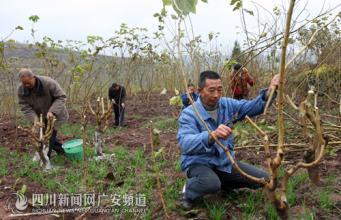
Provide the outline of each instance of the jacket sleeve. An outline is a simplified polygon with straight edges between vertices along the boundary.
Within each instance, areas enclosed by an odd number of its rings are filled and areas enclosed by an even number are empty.
[[[125,103],[126,97],[126,91],[125,87],[122,86],[122,90],[121,99],[121,103]]]
[[[249,85],[252,86],[254,85],[254,81],[250,74],[249,73],[247,69],[245,72],[246,76],[246,80]]]
[[[112,92],[112,88],[110,87],[108,91],[108,96],[111,101],[113,99]]]
[[[198,127],[197,128],[197,124],[193,115],[188,114],[188,112],[182,112],[182,113],[179,119],[179,128],[177,137],[180,147],[182,154],[192,155],[197,154],[202,154],[212,152],[214,146],[210,147],[209,148],[208,141],[208,131],[200,131]]]
[[[267,89],[264,89],[259,92],[259,95],[255,98],[251,100],[244,100],[229,99],[231,98],[226,99],[228,108],[228,112],[230,112],[234,115],[238,115],[236,119],[240,120],[244,119],[246,115],[247,116],[252,117],[260,114],[263,113],[267,100],[265,97],[266,95]],[[277,95],[276,91],[270,103],[270,104],[273,102]]]
[[[35,118],[38,118],[37,114],[35,112],[31,106],[24,100],[22,96],[18,95],[18,101],[20,108],[23,113],[25,118],[33,123]]]
[[[182,103],[184,108],[190,105],[189,98],[187,97],[187,93],[185,93],[181,95],[181,97]]]
[[[51,112],[57,115],[61,114],[63,110],[65,107],[66,100],[67,100],[65,92],[64,92],[60,86],[57,81],[51,81],[53,80],[49,81],[49,86],[50,94],[54,100],[49,110]]]

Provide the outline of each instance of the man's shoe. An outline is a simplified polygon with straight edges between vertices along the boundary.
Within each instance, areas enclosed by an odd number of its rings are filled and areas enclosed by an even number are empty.
[[[187,197],[183,194],[180,200],[180,204],[183,209],[187,211],[192,209],[194,204],[193,201],[187,198],[185,198]]]

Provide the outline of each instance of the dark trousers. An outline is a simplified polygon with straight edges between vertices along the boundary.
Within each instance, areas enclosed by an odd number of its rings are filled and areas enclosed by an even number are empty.
[[[65,153],[63,147],[62,149],[62,144],[58,141],[57,136],[57,131],[55,130],[53,130],[49,143],[50,148],[49,146],[48,156],[50,159],[52,150],[54,150],[58,153],[56,154],[63,154]]]
[[[63,148],[62,149],[62,144],[58,141],[57,136],[57,130],[53,129],[49,142],[49,149],[48,154],[47,154],[50,159],[52,151],[53,150],[54,150],[58,153],[56,154],[64,154],[65,152]],[[47,122],[48,124],[47,118],[44,118],[44,123],[45,127],[44,127],[43,131],[45,134],[45,131],[47,127]]]
[[[243,177],[233,168],[231,173],[228,173],[207,167],[207,166],[197,164],[192,166],[187,170],[187,174],[188,180],[186,184],[186,188],[185,195],[188,199],[194,200],[203,196],[207,194],[214,193],[218,192],[220,190],[224,190],[228,191],[233,189],[244,188],[248,188],[257,189],[263,186],[254,182]],[[268,178],[268,174],[264,171],[253,166],[242,162],[236,162],[242,170],[250,175],[260,178]]]
[[[115,125],[120,126],[122,126],[124,121],[124,114],[125,108],[120,105],[114,104],[113,107],[115,118]]]

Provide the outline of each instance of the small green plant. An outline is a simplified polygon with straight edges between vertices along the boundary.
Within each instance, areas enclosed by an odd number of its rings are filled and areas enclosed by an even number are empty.
[[[322,190],[324,191],[320,192],[318,198],[319,202],[319,206],[324,209],[331,209],[333,206],[332,202],[330,198],[330,192],[327,190]]]
[[[261,205],[262,199],[262,192],[260,191],[258,191],[254,193],[249,193],[247,196],[245,205],[243,209],[245,213],[251,216],[255,213],[256,213],[258,209]]]
[[[136,150],[135,154],[132,159],[132,166],[139,167],[143,167],[145,165],[146,161],[144,155],[143,149],[140,148]]]
[[[5,176],[8,174],[8,165],[7,161],[5,157],[5,149],[1,147],[0,148],[0,177]]]
[[[44,181],[44,185],[49,189],[47,190],[53,191],[51,190],[56,190],[57,188],[57,182],[56,184],[55,180],[46,179],[48,180]]]
[[[305,172],[301,172],[291,178],[289,181],[287,191],[288,202],[290,206],[294,205],[296,202],[297,195],[295,191],[296,188],[303,183],[308,179],[308,174]]]
[[[226,208],[225,210],[224,204],[220,204],[216,203],[212,204],[205,203],[206,206],[209,212],[209,214],[210,218],[216,220],[220,220],[224,219],[226,212]]]
[[[277,220],[279,219],[275,208],[272,204],[268,204],[266,208],[267,218],[267,219],[272,220]]]

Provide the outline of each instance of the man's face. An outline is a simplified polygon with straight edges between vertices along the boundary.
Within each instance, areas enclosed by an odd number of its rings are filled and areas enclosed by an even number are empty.
[[[205,85],[204,88],[200,88],[199,91],[201,99],[203,103],[209,106],[213,106],[216,105],[222,94],[222,84],[221,79],[206,79]]]
[[[193,86],[189,86],[188,89],[189,93],[192,94],[195,92],[195,87]]]
[[[24,76],[20,78],[20,80],[25,88],[32,89],[35,85],[35,78],[33,75],[32,77],[28,76]]]
[[[118,91],[120,87],[118,85],[113,88],[115,89],[113,90]]]

